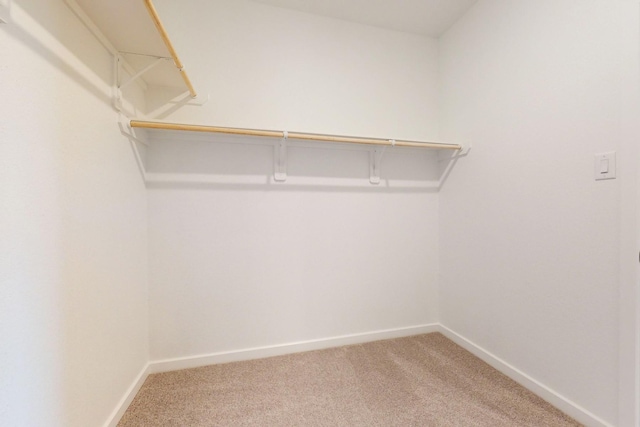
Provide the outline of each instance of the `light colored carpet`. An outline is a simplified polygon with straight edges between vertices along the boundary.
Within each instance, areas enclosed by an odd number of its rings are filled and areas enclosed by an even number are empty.
[[[440,334],[434,333],[417,336],[243,362],[225,364],[152,375],[147,380],[118,425],[122,427],[149,427],[174,426],[189,427],[212,426],[489,426],[580,426],[575,421]]]

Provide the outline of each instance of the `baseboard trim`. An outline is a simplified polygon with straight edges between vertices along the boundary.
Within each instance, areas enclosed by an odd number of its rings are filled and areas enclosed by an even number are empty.
[[[443,325],[435,323],[423,325],[355,334],[275,345],[186,357],[160,360],[149,362],[137,376],[106,422],[105,427],[116,427],[118,423],[142,386],[148,375],[158,373],[225,363],[249,360],[342,346],[430,333],[439,332],[491,366],[509,377],[586,426],[591,427],[615,427],[573,402],[463,336]]]
[[[440,332],[448,338],[491,366],[520,384],[579,422],[589,427],[613,427],[612,425],[599,418],[585,409],[546,386],[498,357],[457,333],[443,325],[439,325]]]
[[[423,325],[355,334],[312,340],[268,346],[194,356],[153,361],[149,365],[148,373],[157,373],[205,366],[209,365],[257,359],[295,353],[322,349],[369,342],[430,333],[439,331],[439,325],[434,323]]]
[[[140,372],[118,403],[116,407],[109,417],[107,421],[104,425],[106,427],[116,427],[118,423],[142,386],[149,374],[149,364],[147,363]]]

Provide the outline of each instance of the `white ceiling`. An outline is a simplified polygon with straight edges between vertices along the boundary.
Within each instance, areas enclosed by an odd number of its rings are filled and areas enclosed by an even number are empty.
[[[344,20],[400,31],[420,34],[432,37],[438,37],[453,25],[477,0],[251,0],[261,3]]]

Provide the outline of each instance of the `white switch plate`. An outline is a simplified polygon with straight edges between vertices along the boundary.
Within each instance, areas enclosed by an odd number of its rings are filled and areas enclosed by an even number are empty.
[[[606,153],[600,153],[595,155],[595,168],[594,170],[595,180],[601,180],[616,179],[616,152],[608,152]]]

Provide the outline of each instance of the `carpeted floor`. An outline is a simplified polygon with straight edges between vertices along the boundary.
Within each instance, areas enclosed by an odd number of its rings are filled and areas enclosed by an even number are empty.
[[[423,335],[237,363],[232,363],[152,375],[147,380],[118,425],[122,427],[151,427],[172,426],[189,427],[212,426],[489,426],[580,426],[576,422],[440,334]]]

